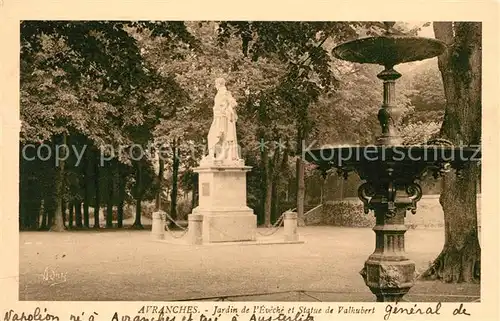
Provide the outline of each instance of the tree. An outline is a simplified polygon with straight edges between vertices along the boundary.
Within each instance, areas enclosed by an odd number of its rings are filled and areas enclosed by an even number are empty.
[[[315,119],[311,117],[310,107],[320,99],[321,95],[335,88],[338,84],[338,80],[332,72],[331,64],[332,58],[329,50],[332,44],[352,39],[362,35],[377,33],[383,28],[383,23],[373,22],[255,22],[222,22],[219,27],[221,42],[233,35],[241,39],[243,53],[254,61],[264,58],[273,57],[285,65],[286,73],[278,85],[279,99],[282,103],[280,107],[285,109],[293,118],[294,127],[293,131],[296,159],[297,211],[300,221],[303,221],[305,193],[305,172],[304,160],[300,157],[302,149],[302,143],[310,140],[315,127]]]
[[[257,63],[244,58],[238,38],[227,39],[223,46],[218,44],[217,22],[185,22],[189,32],[200,40],[200,44],[196,51],[189,48],[178,47],[173,53],[163,50],[168,43],[157,41],[145,42],[146,58],[162,72],[176,75],[175,80],[185,88],[189,95],[189,103],[176,109],[169,118],[162,119],[155,132],[155,139],[168,145],[180,155],[180,159],[169,155],[166,162],[172,167],[171,206],[171,213],[175,213],[178,171],[189,171],[200,159],[203,151],[195,146],[203,144],[211,122],[214,91],[213,81],[218,77],[224,77],[228,87],[238,102],[238,140],[246,159],[257,152],[256,141],[262,139],[271,140],[270,134],[275,130],[279,120],[284,123],[284,118],[273,117],[279,113],[286,116],[286,112],[266,102],[265,95],[270,96],[277,82],[283,66],[270,59],[261,59]],[[195,204],[194,193],[192,203]],[[191,185],[182,184],[187,187]],[[270,121],[271,118],[277,121]]]
[[[446,108],[440,136],[457,145],[473,145],[478,146],[481,141],[481,22],[434,22],[434,30],[436,38],[445,42],[448,46],[446,52],[438,57],[438,65],[441,72],[446,100]],[[479,167],[474,162],[466,165],[459,177],[452,173],[448,173],[443,177],[440,201],[444,212],[445,228],[445,243],[442,251],[433,263],[429,270],[423,274],[423,278],[436,278],[448,282],[473,282],[478,280],[480,276],[480,247],[478,237],[478,228],[476,202],[477,186]]]
[[[150,130],[159,121],[157,116],[163,112],[161,106],[169,108],[179,102],[176,98],[179,88],[170,77],[162,77],[150,71],[141,54],[141,49],[133,35],[149,30],[149,36],[167,39],[171,48],[179,45],[196,46],[194,39],[186,30],[183,22],[145,22],[89,21],[68,22],[64,21],[23,21],[21,25],[21,144],[47,142],[55,149],[54,143],[78,137],[94,156],[90,161],[86,158],[84,163],[88,170],[79,170],[75,181],[83,182],[84,222],[88,226],[88,206],[90,202],[90,173],[94,172],[95,209],[94,213],[95,227],[99,227],[99,211],[101,196],[99,169],[100,153],[103,146],[112,145],[116,151],[119,146],[129,145],[139,140],[143,144],[149,137],[136,128]],[[44,212],[47,222],[56,224],[55,229],[62,229],[63,183],[69,169],[63,160],[51,177],[57,183],[53,201],[48,199]],[[77,198],[75,213],[81,216],[81,199]],[[112,210],[113,200],[108,192],[108,210]],[[118,161],[130,164],[130,159],[120,157]],[[112,216],[108,215],[108,227]],[[121,200],[125,193],[119,192]],[[116,162],[109,165],[116,168]],[[92,172],[89,163],[94,165]],[[112,179],[107,180],[111,187]],[[27,212],[21,205],[22,212]]]
[[[426,122],[418,121],[419,122],[411,123],[405,126],[400,130],[400,134],[403,140],[403,145],[421,145],[438,136],[440,130],[441,124],[437,122],[433,121]]]
[[[441,124],[443,119],[446,103],[441,75],[438,67],[437,58],[433,58],[423,62],[412,68],[410,72],[404,73],[401,81],[398,81],[398,88],[405,87],[410,90],[407,95],[413,106],[413,111],[402,119],[402,125],[421,122],[424,124],[435,122]]]

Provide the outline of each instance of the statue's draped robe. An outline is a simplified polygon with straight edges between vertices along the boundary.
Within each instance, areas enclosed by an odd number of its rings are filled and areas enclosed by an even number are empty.
[[[207,141],[208,139],[209,156],[213,157],[213,153],[216,152],[216,146],[218,143],[222,143],[225,139],[227,131],[227,117],[225,111],[225,105],[227,105],[226,92],[219,91],[215,97],[214,101],[213,114],[213,120],[208,134]]]
[[[228,121],[227,126],[227,130],[225,140],[227,148],[228,153],[227,157],[232,160],[236,160],[239,159],[239,155],[238,151],[236,127],[237,115],[235,111],[236,104],[235,100],[229,92],[227,98],[226,112],[226,116]]]
[[[239,150],[237,142],[236,126],[237,116],[235,109],[237,103],[229,91],[222,87],[218,91],[214,99],[213,114],[213,120],[207,137],[208,143],[209,153],[208,157],[223,160],[239,160]]]

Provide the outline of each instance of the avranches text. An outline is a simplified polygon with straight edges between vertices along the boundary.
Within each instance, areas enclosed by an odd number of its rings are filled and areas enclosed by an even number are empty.
[[[194,305],[193,306],[189,305],[165,305],[163,306],[143,306],[139,309],[138,314],[196,314],[201,312],[198,307]]]

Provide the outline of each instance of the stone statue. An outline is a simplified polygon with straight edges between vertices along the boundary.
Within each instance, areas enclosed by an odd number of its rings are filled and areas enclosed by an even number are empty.
[[[228,160],[239,160],[239,155],[237,142],[236,129],[237,114],[235,108],[237,104],[236,101],[229,91],[225,88],[225,81],[222,77],[215,80],[215,86],[217,90],[217,93],[214,99],[213,114],[213,120],[207,137],[209,154],[208,152],[207,159]]]
[[[229,92],[228,100],[228,104],[226,106],[225,113],[227,121],[227,133],[225,137],[225,144],[224,149],[227,153],[226,158],[230,160],[238,160],[239,156],[237,140],[236,127],[237,116],[235,108],[237,104],[235,100]]]
[[[224,106],[225,96],[227,91],[225,87],[225,82],[223,78],[218,78],[215,82],[215,86],[217,90],[217,93],[214,100],[213,113],[213,119],[208,135],[207,139],[208,143],[208,158],[213,158],[221,152],[216,149],[221,147],[226,129],[226,117],[224,113]]]
[[[236,128],[237,117],[236,110],[237,102],[226,88],[224,79],[216,78],[215,85],[217,92],[214,99],[213,112],[213,120],[207,137],[209,153],[201,159],[199,167],[194,169],[198,176],[199,203],[188,217],[189,225],[188,239],[191,244],[203,244],[215,242],[229,242],[256,241],[256,216],[251,208],[247,207],[247,191],[246,176],[251,167],[245,166],[245,162],[239,156]]]

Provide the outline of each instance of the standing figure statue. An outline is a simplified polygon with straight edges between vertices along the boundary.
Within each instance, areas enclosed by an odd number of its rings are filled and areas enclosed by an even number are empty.
[[[217,93],[214,99],[213,114],[213,119],[208,135],[207,139],[208,143],[208,158],[212,159],[220,155],[220,151],[226,130],[227,124],[226,117],[224,113],[224,107],[225,95],[227,91],[225,87],[224,79],[218,78],[215,82],[215,86],[217,90]]]
[[[225,139],[225,145],[224,149],[226,152],[226,159],[231,160],[239,160],[239,153],[237,141],[236,124],[238,118],[236,112],[235,108],[237,104],[236,101],[228,91],[229,94],[227,100],[228,103],[225,110],[226,118],[228,122],[227,129],[227,133]]]
[[[209,154],[206,156],[209,159],[225,160],[223,159],[235,160],[239,159],[238,152],[236,132],[236,125],[237,117],[235,109],[236,105],[236,101],[231,94],[226,88],[224,78],[217,78],[215,81],[215,86],[217,90],[217,93],[214,99],[213,114],[213,120],[207,137]]]

